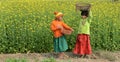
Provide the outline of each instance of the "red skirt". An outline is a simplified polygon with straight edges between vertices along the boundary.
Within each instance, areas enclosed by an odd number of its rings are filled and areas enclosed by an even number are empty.
[[[85,34],[78,34],[76,41],[75,47],[73,51],[74,54],[78,54],[82,55],[87,54],[91,54],[92,52],[90,43],[90,39],[89,35]]]

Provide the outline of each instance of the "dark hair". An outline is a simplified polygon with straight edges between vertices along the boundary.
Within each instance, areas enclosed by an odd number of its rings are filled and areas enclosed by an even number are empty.
[[[81,11],[81,16],[87,16],[88,17],[89,15],[89,11],[85,10],[83,11]]]

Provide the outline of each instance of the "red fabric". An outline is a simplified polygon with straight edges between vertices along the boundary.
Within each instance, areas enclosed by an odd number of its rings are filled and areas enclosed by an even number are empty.
[[[82,55],[87,54],[91,54],[93,52],[91,50],[90,39],[89,35],[85,34],[78,34],[76,41],[75,47],[73,51],[74,54],[78,54]]]

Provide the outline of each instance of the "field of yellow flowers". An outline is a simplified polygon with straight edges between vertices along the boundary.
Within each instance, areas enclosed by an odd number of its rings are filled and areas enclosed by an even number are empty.
[[[80,20],[80,12],[75,10],[75,6],[76,2],[87,2],[92,4],[92,6],[91,10],[93,14],[93,17],[91,27],[91,43],[93,50],[107,50],[111,51],[116,50],[120,50],[120,8],[120,2],[103,1],[100,0],[96,1],[90,0],[92,1],[87,0],[81,1],[83,0],[60,0],[62,1],[56,0],[0,0],[0,52],[3,53],[7,53],[26,52],[49,52],[53,51],[53,38],[52,33],[50,30],[50,24],[53,19],[54,19],[54,15],[53,12],[55,11],[59,11],[63,13],[64,15],[64,22],[68,24],[70,26],[75,30],[70,36],[66,36],[68,41],[69,49],[68,51],[71,51],[73,48],[75,44],[75,39],[78,31],[78,23]]]

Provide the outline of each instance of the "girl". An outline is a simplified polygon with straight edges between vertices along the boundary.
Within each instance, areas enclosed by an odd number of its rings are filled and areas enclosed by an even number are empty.
[[[68,45],[67,44],[66,39],[63,33],[62,34],[63,28],[67,30],[73,31],[74,30],[62,21],[63,14],[60,12],[54,12],[55,16],[55,18],[52,22],[51,25],[51,29],[54,35],[54,41],[53,39],[54,43],[54,51],[59,53],[59,58],[64,58],[65,56],[64,52],[68,49]]]
[[[90,26],[92,15],[91,11],[89,16],[89,11],[88,10],[84,10],[82,11],[81,12],[81,18],[82,18],[80,22],[79,27],[78,33],[75,46],[73,52],[75,54],[79,54],[81,58],[82,57],[89,57],[88,54],[89,56],[92,52],[90,42]]]

